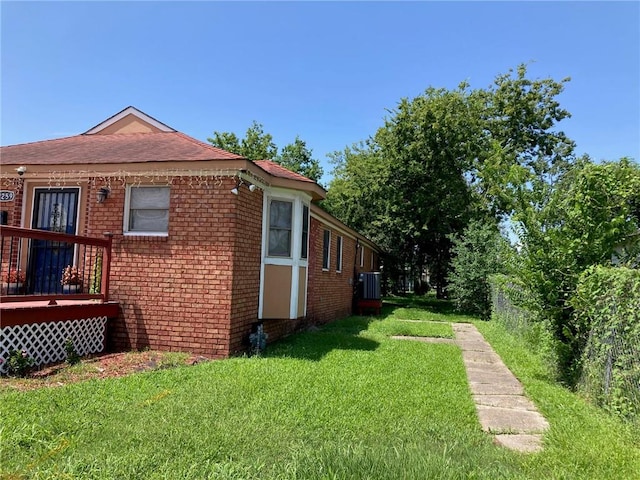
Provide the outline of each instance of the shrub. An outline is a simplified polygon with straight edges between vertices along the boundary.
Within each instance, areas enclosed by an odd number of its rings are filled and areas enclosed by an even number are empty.
[[[25,376],[34,365],[35,363],[34,359],[24,350],[18,350],[14,349],[9,352],[9,357],[7,361],[7,373],[11,376]]]
[[[73,340],[70,337],[66,339],[64,347],[66,355],[66,360],[70,365],[74,365],[80,362],[80,356],[75,347]]]

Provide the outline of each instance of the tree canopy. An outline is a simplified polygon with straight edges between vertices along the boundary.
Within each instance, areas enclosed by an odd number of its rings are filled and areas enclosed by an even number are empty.
[[[557,123],[569,115],[556,100],[567,80],[557,82],[551,79],[529,80],[523,64],[517,70],[498,76],[489,88],[472,90],[465,82],[453,90],[430,88],[413,99],[402,99],[390,113],[383,126],[366,142],[333,154],[334,178],[330,184],[326,206],[333,214],[347,223],[361,229],[384,247],[389,255],[387,266],[401,270],[428,271],[439,296],[445,295],[451,259],[452,235],[460,234],[473,218],[502,218],[515,212],[519,205],[542,202],[548,193],[548,187],[573,160],[573,143],[555,128]]]
[[[322,178],[323,170],[318,160],[312,157],[312,151],[301,138],[297,135],[293,143],[285,145],[279,152],[271,134],[265,132],[262,124],[254,121],[247,130],[244,137],[240,139],[234,132],[214,132],[213,137],[206,139],[213,145],[251,160],[272,160],[295,172],[299,173],[317,182]]]

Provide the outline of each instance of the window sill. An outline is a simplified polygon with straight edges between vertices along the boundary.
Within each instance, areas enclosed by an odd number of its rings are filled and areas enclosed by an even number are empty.
[[[128,242],[154,243],[158,243],[167,242],[169,237],[168,234],[153,234],[149,235],[145,234],[140,234],[126,233],[123,235],[123,239]]]

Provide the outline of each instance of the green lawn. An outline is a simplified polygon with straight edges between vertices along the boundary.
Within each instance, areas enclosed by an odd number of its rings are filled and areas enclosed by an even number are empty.
[[[397,300],[398,306],[385,308],[380,318],[353,317],[272,345],[262,358],[239,358],[41,390],[0,395],[1,422],[0,465],[6,478],[311,479],[423,479],[640,478],[640,436],[552,382],[537,357],[493,324],[477,322],[478,327],[524,383],[527,391],[551,423],[542,454],[523,455],[495,446],[478,425],[459,349],[453,345],[391,340],[390,335],[401,334],[452,337],[450,324],[403,322],[408,319],[470,321],[469,317],[454,316],[446,303]]]

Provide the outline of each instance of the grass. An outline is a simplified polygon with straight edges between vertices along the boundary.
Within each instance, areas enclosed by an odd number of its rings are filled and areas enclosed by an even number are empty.
[[[18,390],[27,390],[44,387],[59,386],[95,378],[107,378],[124,375],[131,372],[171,368],[187,363],[192,359],[192,355],[180,352],[160,352],[144,351],[117,354],[94,356],[82,358],[80,362],[73,365],[63,362],[36,370],[26,377],[12,377],[0,379],[0,393]]]
[[[432,479],[640,478],[640,437],[620,423],[552,382],[538,358],[492,323],[476,323],[518,377],[551,424],[543,452],[532,455],[519,454],[493,445],[491,437],[480,430],[458,347],[453,345],[391,340],[393,334],[451,336],[450,324],[404,322],[410,313],[414,320],[460,321],[443,302],[403,299],[376,318],[352,317],[326,326],[317,331],[298,334],[269,347],[265,357],[239,358],[159,370],[113,379],[88,381],[58,388],[0,394],[1,416],[0,466],[5,478],[358,479]]]

